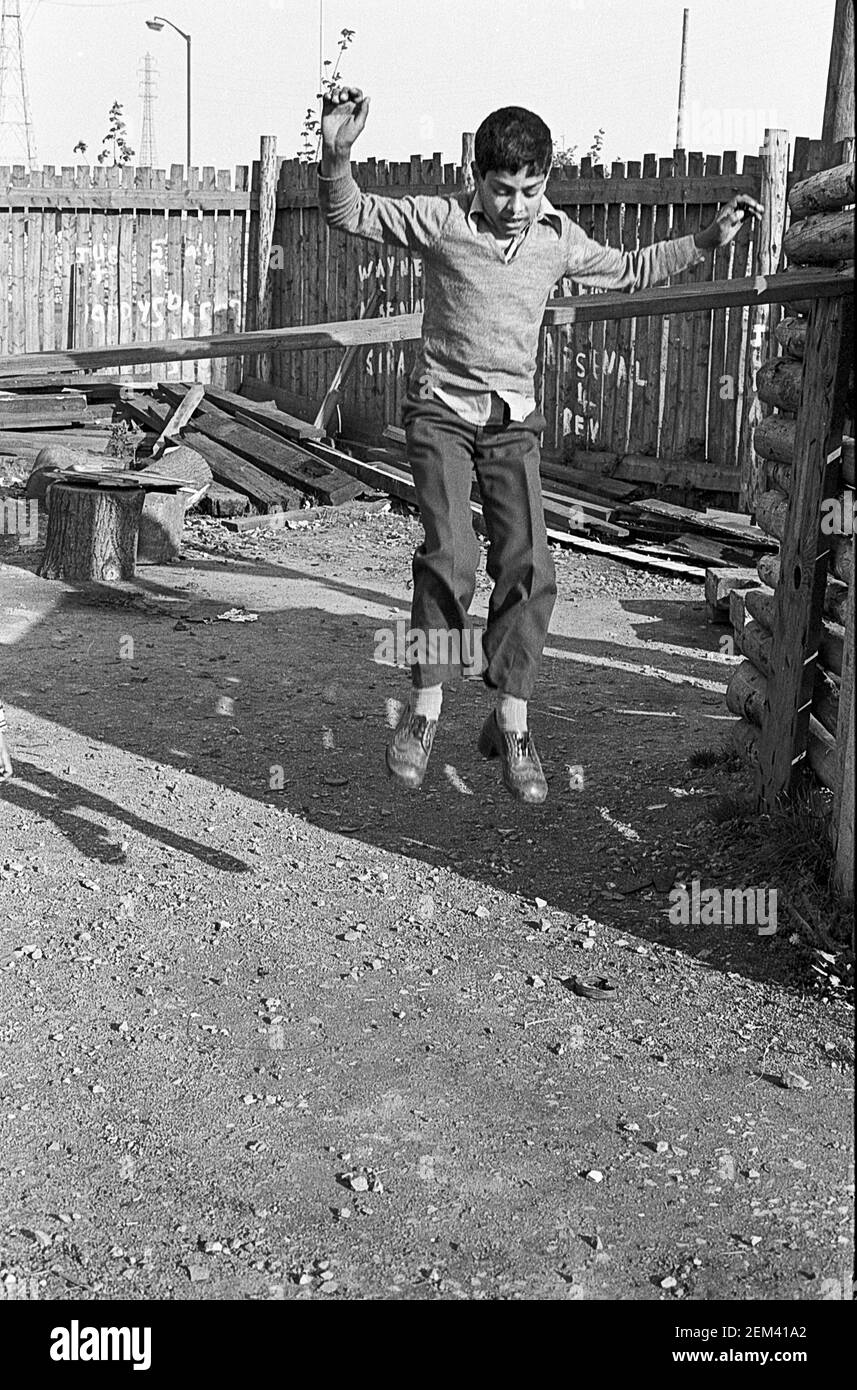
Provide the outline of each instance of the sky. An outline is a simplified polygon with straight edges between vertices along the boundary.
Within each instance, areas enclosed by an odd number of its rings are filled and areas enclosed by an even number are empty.
[[[564,146],[588,147],[595,131],[603,126],[606,159],[641,159],[646,152],[668,155],[674,145],[683,8],[690,8],[686,147],[706,153],[757,153],[766,125],[783,127],[793,136],[820,137],[835,0],[611,0],[161,0],[158,12],[193,36],[193,164],[233,168],[257,158],[261,134],[277,136],[279,155],[295,156],[305,110],[318,90],[320,9],[323,13],[324,56],[334,58],[341,28],[356,31],[341,74],[372,96],[371,117],[354,155],[401,160],[440,151],[446,163],[458,161],[463,130],[475,130],[484,114],[511,103],[538,111]],[[75,164],[74,146],[81,138],[98,151],[114,99],[124,104],[131,145],[139,151],[142,117],[140,66],[147,50],[156,58],[160,78],[154,118],[159,167],[185,161],[185,43],[169,27],[154,34],[143,23],[156,12],[147,0],[19,0],[38,164]],[[7,149],[0,149],[0,162],[13,162]]]

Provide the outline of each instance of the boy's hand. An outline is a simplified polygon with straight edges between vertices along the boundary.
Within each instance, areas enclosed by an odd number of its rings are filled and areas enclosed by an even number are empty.
[[[744,222],[745,212],[756,218],[761,217],[763,210],[762,204],[752,197],[739,194],[721,207],[714,221],[695,235],[694,240],[698,250],[709,250],[727,246],[734,240]]]
[[[324,97],[321,120],[322,143],[325,151],[335,156],[348,156],[353,145],[366,124],[370,100],[359,88],[336,88]]]
[[[13,769],[10,755],[4,734],[0,731],[0,782],[8,780],[13,776]]]

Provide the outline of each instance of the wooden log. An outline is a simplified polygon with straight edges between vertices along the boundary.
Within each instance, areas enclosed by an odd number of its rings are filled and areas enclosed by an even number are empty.
[[[793,466],[767,460],[766,465],[766,477],[769,490],[778,490],[788,495],[791,494]]]
[[[817,172],[795,184],[789,194],[788,203],[793,219],[797,220],[823,212],[837,211],[855,203],[855,166],[853,161]]]
[[[745,620],[740,632],[736,633],[736,643],[741,654],[766,678],[770,678],[774,664],[773,641],[771,634],[757,622],[747,619],[748,609],[746,600],[752,590],[745,593]]]
[[[763,585],[770,588],[775,589],[780,579],[780,560],[778,555],[766,554],[759,557],[757,564],[757,572]]]
[[[736,642],[739,638],[747,619],[745,604],[745,591],[741,589],[733,589],[729,595],[729,620]]]
[[[834,791],[837,774],[837,761],[834,741],[828,736],[820,737],[818,729],[813,727],[810,721],[807,738],[806,761],[818,781],[829,791]]]
[[[742,507],[751,513],[765,488],[764,469],[752,447],[753,432],[768,412],[763,409],[763,404],[771,404],[760,390],[759,381],[764,364],[771,351],[771,327],[773,310],[771,306],[752,303],[748,311],[748,333],[744,381],[745,408],[742,415],[739,460],[741,471],[740,499]],[[755,230],[753,270],[762,283],[767,277],[776,273],[781,258],[786,212],[789,144],[788,132],[783,129],[767,129],[762,150],[760,199],[764,209]]]
[[[817,732],[810,722],[806,761],[819,782],[830,790],[834,787],[836,774],[834,744],[827,734]],[[759,728],[742,718],[730,732],[730,742],[734,750],[746,759],[748,763],[759,772],[761,737]],[[760,715],[764,719],[764,708]]]
[[[721,622],[728,618],[729,595],[734,590],[746,590],[760,583],[754,570],[748,567],[734,567],[714,568],[706,570],[704,593],[709,620],[713,622]]]
[[[785,534],[788,514],[789,499],[786,494],[776,489],[765,493],[759,499],[756,509],[756,519],[759,526],[766,534],[782,541]]]
[[[775,336],[786,356],[802,361],[804,354],[806,339],[807,317],[788,316],[782,319],[775,329]]]
[[[834,578],[829,578],[826,587],[824,603],[824,612],[826,616],[836,623],[847,627],[847,614],[849,586]]]
[[[784,249],[791,262],[798,265],[834,265],[854,259],[854,215],[850,209],[836,212],[823,213],[808,217],[790,227],[784,238]]]
[[[848,539],[843,537],[834,537],[831,542],[830,553],[831,569],[836,578],[849,585],[853,583],[853,554],[852,547]]]
[[[773,589],[757,587],[747,592],[745,604],[748,613],[753,619],[768,635],[772,634],[775,611],[775,597]]]
[[[749,660],[744,659],[734,671],[727,686],[726,697],[726,705],[730,712],[746,720],[757,728],[762,727],[765,716],[768,691],[768,683],[765,678]]]
[[[803,363],[793,361],[786,357],[774,357],[763,363],[756,376],[756,389],[760,400],[780,410],[795,412],[799,409],[802,389]]]
[[[145,494],[139,489],[115,490],[74,486],[57,483],[52,487],[45,553],[38,573],[42,578],[71,581],[80,580],[106,582],[128,581],[134,578],[139,523]]]
[[[256,237],[252,260],[255,270],[255,298],[253,328],[263,332],[270,328],[272,307],[273,275],[271,268],[271,253],[276,215],[278,173],[276,136],[262,136],[260,146],[259,175],[259,210],[255,225]],[[265,380],[271,379],[272,367],[270,355],[266,354],[258,359],[253,373]]]
[[[772,415],[763,420],[754,433],[753,446],[760,457],[791,465],[794,459],[796,422]]]
[[[769,490],[777,489],[791,496],[794,483],[795,466],[766,461],[766,468]],[[842,527],[847,531],[851,524],[849,520],[854,506],[854,497],[847,493],[840,493],[830,501],[835,503],[836,510],[831,517],[831,533],[843,534]],[[834,473],[832,479],[834,486],[838,488],[840,480]]]
[[[168,564],[178,559],[181,549],[187,498],[183,494],[151,493],[146,495],[139,521],[137,563]]]
[[[840,455],[850,354],[845,350],[848,307],[841,302],[818,302],[814,308],[808,325],[804,391],[796,429],[795,456],[801,462],[790,501],[786,501],[788,524],[783,533],[781,553],[781,583],[777,586],[774,633],[777,655],[777,677],[773,683],[760,752],[760,794],[768,808],[788,789],[807,748],[810,703],[816,676],[816,660],[830,547],[822,533],[822,500],[831,493],[831,479]]]
[[[823,667],[837,677],[841,677],[843,668],[844,648],[844,629],[838,625],[823,620],[818,649],[818,660]]]
[[[854,584],[850,586],[844,630],[847,638],[843,656],[840,691],[840,700],[836,736],[836,762],[832,824],[835,856],[834,873],[834,885],[845,903],[850,906],[854,901],[854,812],[855,802],[854,741],[854,672],[855,660],[854,645],[855,611]],[[856,541],[853,534],[850,541],[850,550],[853,566]]]
[[[835,682],[822,678],[819,682],[813,699],[812,714],[827,732],[835,738],[837,732],[837,728],[840,704],[840,688]]]

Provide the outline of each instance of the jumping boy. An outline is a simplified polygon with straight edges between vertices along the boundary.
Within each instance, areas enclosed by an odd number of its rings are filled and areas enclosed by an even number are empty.
[[[758,216],[762,206],[745,195],[733,198],[704,231],[630,252],[600,246],[546,199],[545,191],[552,160],[552,134],[538,115],[514,106],[490,114],[475,133],[474,195],[382,197],[362,193],[351,175],[350,152],[366,122],[370,100],[357,88],[339,88],[323,104],[319,197],[329,225],[371,240],[392,243],[422,257],[424,271],[424,314],[421,343],[404,410],[408,452],[426,537],[413,560],[412,631],[421,635],[409,701],[387,745],[387,771],[405,788],[422,785],[440,714],[444,681],[451,676],[449,635],[466,633],[480,551],[471,523],[470,490],[475,468],[489,540],[487,571],[494,584],[483,642],[483,679],[497,698],[478,739],[482,754],[500,759],[504,785],[519,801],[544,802],[548,788],[528,726],[527,704],[535,684],[556,594],[555,573],[545,528],[539,470],[539,436],[547,424],[535,406],[534,379],[540,326],[551,289],[565,275],[589,287],[631,291],[646,288],[702,261],[704,250],[726,245],[737,235],[746,211]]]

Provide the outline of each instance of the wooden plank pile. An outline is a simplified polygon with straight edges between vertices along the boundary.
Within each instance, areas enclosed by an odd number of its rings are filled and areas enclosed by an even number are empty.
[[[252,378],[240,394],[217,387],[80,375],[0,378],[0,427],[0,446],[41,465],[28,494],[44,496],[46,486],[74,462],[76,452],[56,454],[58,444],[79,452],[92,470],[100,455],[102,467],[117,467],[117,460],[107,454],[112,425],[124,419],[141,429],[129,467],[146,463],[166,474],[177,470],[173,451],[180,442],[185,472],[193,458],[203,465],[205,476],[190,468],[187,485],[209,484],[195,499],[209,514],[231,519],[243,529],[265,524],[263,519],[306,504],[338,505],[366,492],[386,494],[415,506],[417,502],[402,429],[387,428],[381,446],[344,440],[335,448],[319,426],[283,409],[283,393]],[[761,552],[773,546],[768,536],[739,514],[682,508],[647,497],[646,481],[632,481],[545,460],[541,467],[546,520],[552,541],[643,567],[702,579],[706,568],[752,567]],[[477,526],[481,524],[481,499],[475,481],[471,501]],[[162,468],[150,461],[165,449]]]
[[[91,378],[84,389],[79,375],[29,378],[0,378],[0,475],[14,475],[13,459],[20,462],[19,471],[26,472],[42,449],[58,444],[64,444],[88,454],[105,454],[110,443],[113,408],[109,398],[110,390],[116,396],[116,389],[105,386],[106,378]]]
[[[754,447],[765,468],[767,487],[756,504],[756,521],[779,549],[758,559],[759,586],[732,598],[736,645],[744,658],[728,684],[727,705],[742,721],[740,738],[756,759],[760,799],[770,807],[789,789],[798,770],[806,763],[834,796],[831,837],[837,849],[837,872],[845,897],[853,897],[853,777],[854,499],[853,377],[849,383],[852,304],[848,299],[796,303],[775,332],[781,353],[764,363],[757,374],[758,397],[776,410],[755,428]],[[785,251],[798,264],[837,265],[854,258],[853,202],[854,162],[815,172],[793,186],[789,198],[792,223],[785,237]]]

